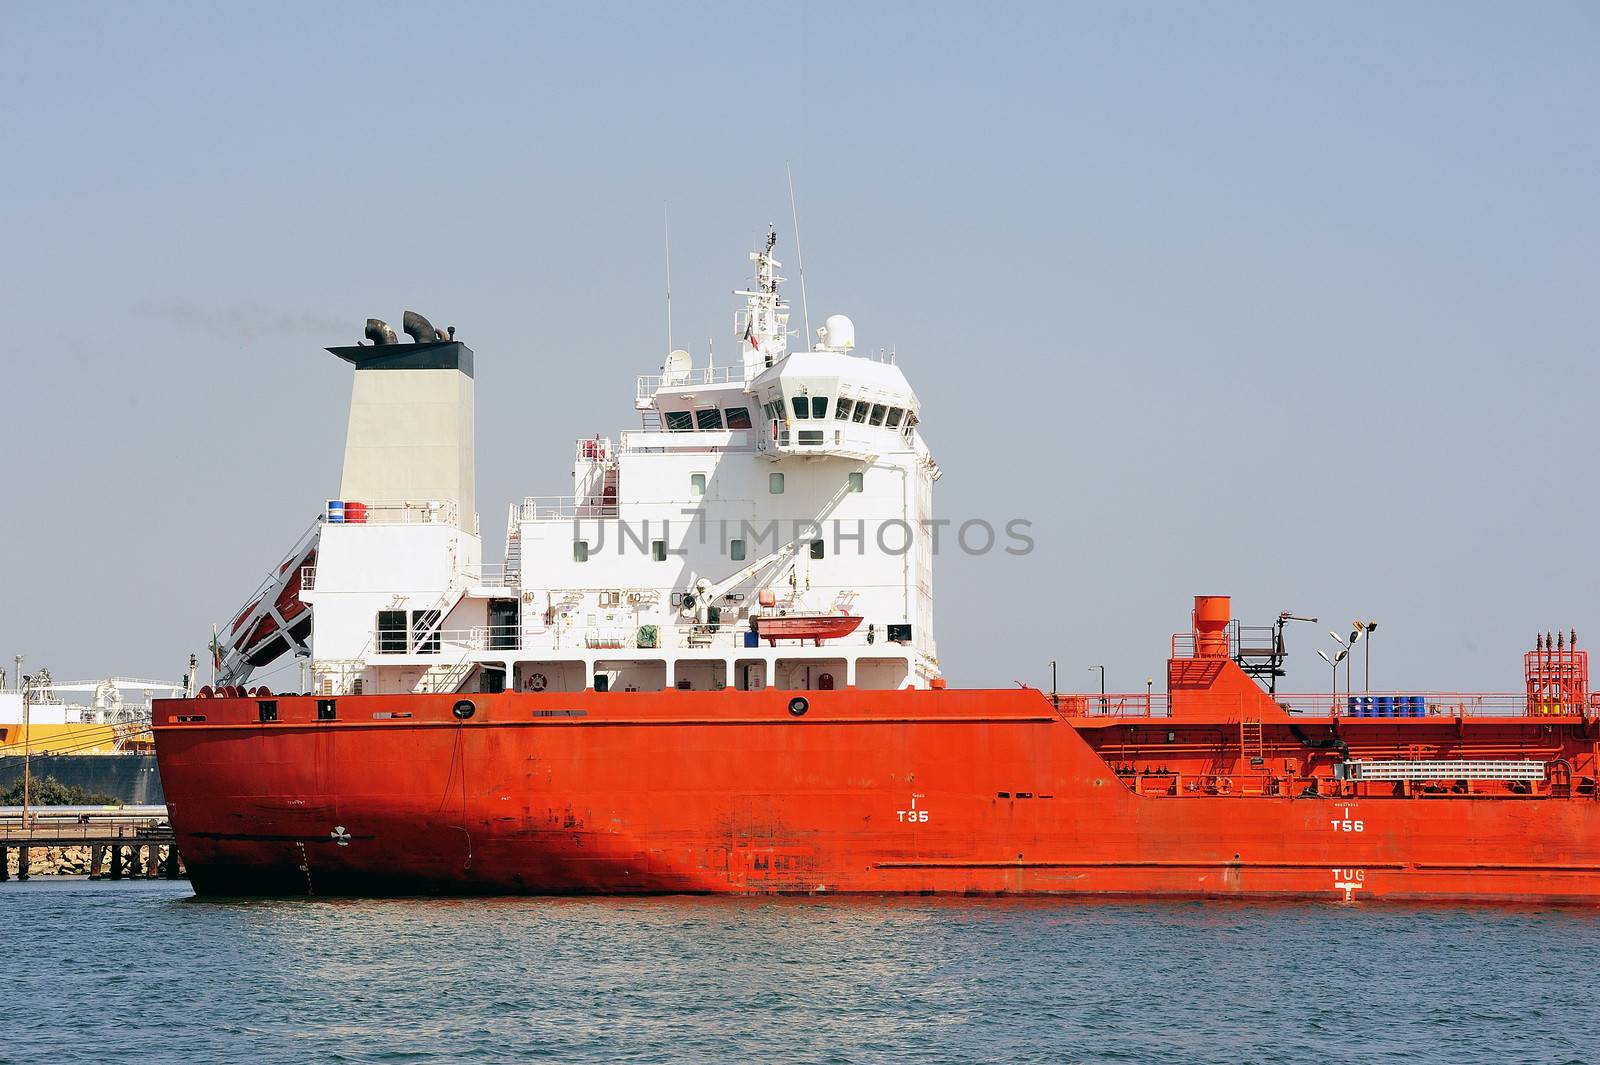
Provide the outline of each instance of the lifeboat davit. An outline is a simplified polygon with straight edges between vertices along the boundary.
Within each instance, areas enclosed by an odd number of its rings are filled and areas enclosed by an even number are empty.
[[[759,636],[775,646],[779,639],[810,640],[819,645],[823,640],[840,638],[854,632],[862,622],[862,617],[843,614],[795,615],[759,616],[753,620]]]

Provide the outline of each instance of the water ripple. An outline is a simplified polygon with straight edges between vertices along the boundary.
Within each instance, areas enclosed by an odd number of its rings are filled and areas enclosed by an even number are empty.
[[[1588,962],[1600,949],[1600,914],[1592,911],[1217,904],[1130,904],[910,899],[582,899],[202,902],[189,897],[186,884],[38,881],[0,885],[0,920],[7,931],[9,1002],[0,1017],[0,1059],[55,1064],[173,1060],[228,1063],[632,1062],[775,1061],[811,1063],[950,1062],[1440,1063],[1491,1059],[1557,1065],[1596,1060]]]

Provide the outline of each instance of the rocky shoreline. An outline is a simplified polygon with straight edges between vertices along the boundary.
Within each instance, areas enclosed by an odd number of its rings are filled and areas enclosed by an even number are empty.
[[[88,876],[92,879],[112,878],[110,848],[86,845],[28,847],[26,876]],[[166,875],[172,852],[171,845],[146,845],[139,848],[136,856],[129,860],[126,853],[134,847],[121,848],[125,856],[121,878],[158,878]],[[23,879],[24,875],[19,867],[22,848],[13,845],[5,848],[5,866],[0,879]],[[96,849],[105,852],[100,856],[99,869],[95,868]],[[184,875],[180,859],[178,863],[178,875]]]

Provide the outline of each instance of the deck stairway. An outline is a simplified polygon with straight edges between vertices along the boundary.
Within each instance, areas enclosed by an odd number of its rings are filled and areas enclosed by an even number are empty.
[[[465,659],[452,663],[441,663],[430,666],[417,681],[413,691],[418,694],[437,693],[454,693],[460,691],[463,684],[476,668],[476,663]]]
[[[1260,767],[1264,765],[1263,736],[1262,723],[1258,720],[1249,718],[1240,720],[1240,740],[1242,755],[1251,767]]]

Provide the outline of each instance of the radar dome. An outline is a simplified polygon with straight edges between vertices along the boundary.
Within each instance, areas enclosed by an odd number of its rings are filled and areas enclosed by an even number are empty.
[[[855,345],[855,337],[854,324],[849,317],[837,314],[828,316],[822,330],[823,345],[828,348],[838,350],[851,350]]]
[[[692,366],[692,357],[688,351],[681,349],[675,349],[669,355],[663,367],[664,383],[670,385],[683,383],[688,379]]]

